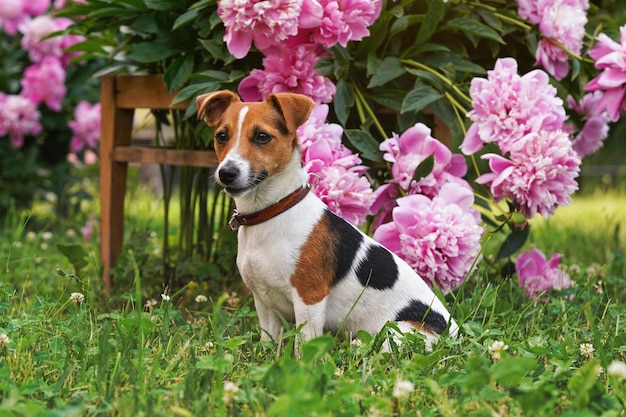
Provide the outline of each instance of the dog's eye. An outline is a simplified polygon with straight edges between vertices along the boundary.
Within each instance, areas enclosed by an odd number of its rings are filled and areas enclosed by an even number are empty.
[[[253,141],[258,144],[262,144],[260,145],[266,144],[272,140],[272,136],[269,134],[265,132],[261,131],[254,133]]]
[[[228,141],[228,136],[225,131],[220,131],[215,134],[215,140],[221,145],[223,145],[227,143]]]

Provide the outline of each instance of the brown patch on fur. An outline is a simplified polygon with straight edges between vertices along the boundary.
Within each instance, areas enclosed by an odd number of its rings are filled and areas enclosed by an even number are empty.
[[[292,158],[294,149],[294,143],[295,131],[285,135],[279,127],[282,121],[281,115],[268,103],[248,103],[248,112],[245,117],[241,132],[233,133],[241,136],[238,146],[238,152],[250,163],[253,172],[267,172],[270,177],[282,171]],[[272,140],[262,146],[253,141],[254,135],[260,130],[272,136]]]
[[[294,273],[291,278],[291,283],[305,304],[310,305],[315,304],[323,300],[328,294],[333,281],[337,262],[334,249],[335,245],[328,218],[323,217],[317,225],[312,230],[307,241],[302,245],[301,250],[300,258],[296,266]]]
[[[424,323],[416,321],[411,321],[405,320],[404,322],[408,324],[415,329],[420,332],[434,335],[440,333],[428,325]]]

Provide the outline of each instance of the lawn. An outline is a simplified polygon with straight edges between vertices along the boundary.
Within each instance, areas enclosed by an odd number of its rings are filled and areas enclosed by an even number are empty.
[[[563,293],[547,294],[538,301],[529,299],[514,279],[496,279],[481,266],[462,288],[445,297],[464,333],[460,340],[443,339],[428,352],[419,336],[410,335],[389,354],[379,352],[387,328],[378,336],[359,334],[357,339],[343,340],[327,335],[304,344],[301,359],[293,356],[295,329],[287,326],[279,346],[260,341],[258,323],[250,298],[239,291],[241,286],[229,277],[216,286],[199,275],[186,287],[165,289],[133,278],[106,295],[100,287],[96,238],[84,244],[80,229],[98,203],[85,201],[75,220],[58,221],[43,201],[30,213],[13,213],[6,218],[0,234],[0,416],[403,416],[624,416],[626,386],[614,361],[626,361],[624,289],[626,270],[626,194],[613,192],[577,197],[571,206],[559,209],[549,221],[534,219],[529,246],[538,246],[548,255],[559,251],[576,286]],[[128,207],[127,230],[145,233],[142,250],[129,258],[135,277],[143,276],[141,267],[157,269],[162,220],[157,199],[141,187],[133,191]],[[68,259],[79,247],[87,262],[75,273],[76,259]]]

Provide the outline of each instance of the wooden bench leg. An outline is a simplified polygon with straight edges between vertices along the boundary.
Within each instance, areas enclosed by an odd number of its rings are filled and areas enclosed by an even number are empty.
[[[128,163],[115,161],[112,154],[113,149],[117,146],[130,146],[134,109],[117,109],[115,98],[115,76],[106,76],[101,78],[101,127],[100,150],[100,197],[101,211],[100,215],[101,257],[103,279],[105,289],[110,289],[112,285],[110,273],[110,268],[114,266],[123,244],[124,222],[124,200],[126,191],[127,169]]]

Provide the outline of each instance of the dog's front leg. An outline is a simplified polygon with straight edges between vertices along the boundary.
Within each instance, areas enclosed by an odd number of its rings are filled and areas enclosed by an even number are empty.
[[[261,332],[261,341],[271,341],[278,343],[282,324],[278,315],[258,297],[253,294],[254,298],[254,302],[257,313],[262,331]]]
[[[326,311],[327,297],[318,302],[313,304],[306,304],[295,291],[293,295],[293,299],[296,327],[301,329],[300,337],[296,341],[296,353],[300,353],[301,344],[315,337],[322,335],[324,329],[326,317]]]

